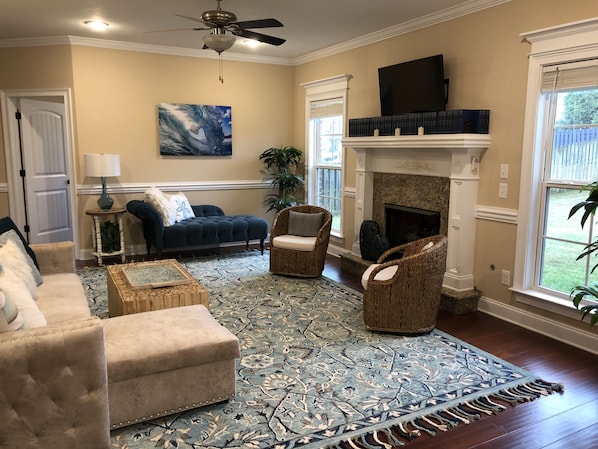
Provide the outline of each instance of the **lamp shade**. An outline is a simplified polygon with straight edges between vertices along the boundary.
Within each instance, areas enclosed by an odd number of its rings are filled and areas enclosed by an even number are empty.
[[[119,176],[121,172],[120,169],[120,154],[84,154],[85,168],[85,174],[89,177],[102,177]]]

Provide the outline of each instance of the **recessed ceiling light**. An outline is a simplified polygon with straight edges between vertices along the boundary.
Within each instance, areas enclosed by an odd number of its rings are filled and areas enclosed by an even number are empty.
[[[109,27],[109,24],[105,22],[97,20],[87,20],[89,21],[84,21],[84,24],[90,27],[95,30],[99,31],[104,30]]]

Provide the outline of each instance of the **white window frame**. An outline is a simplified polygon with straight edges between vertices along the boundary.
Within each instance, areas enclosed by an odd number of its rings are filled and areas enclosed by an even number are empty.
[[[536,259],[539,242],[537,237],[543,226],[541,211],[543,206],[541,185],[544,153],[542,146],[542,123],[538,123],[538,118],[544,116],[545,103],[541,98],[541,83],[543,70],[545,66],[589,59],[598,57],[598,17],[588,20],[522,34],[523,38],[532,45],[529,60],[524,131],[518,221],[515,260],[515,266],[512,290],[517,301],[572,318],[579,320],[579,313],[569,299],[564,299],[541,291],[535,287]]]
[[[345,74],[302,84],[305,89],[305,142],[307,147],[305,164],[306,172],[306,180],[305,185],[307,189],[307,196],[308,202],[312,202],[314,197],[313,189],[315,173],[314,172],[314,165],[316,158],[312,142],[310,140],[310,114],[312,103],[338,98],[342,99],[343,105],[343,137],[346,137],[348,126],[347,112],[348,110],[348,85],[353,75]],[[333,233],[331,234],[340,239],[344,238],[343,233],[343,227],[344,203],[346,154],[343,149],[341,168],[341,221],[339,233]]]

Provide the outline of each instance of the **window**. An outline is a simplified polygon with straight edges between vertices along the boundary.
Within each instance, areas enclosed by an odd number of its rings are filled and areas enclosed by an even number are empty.
[[[587,197],[587,192],[580,192],[580,188],[598,179],[598,40],[597,36],[598,22],[581,24],[576,39],[571,40],[573,26],[565,26],[571,34],[565,40],[557,28],[524,36],[532,43],[528,82],[522,175],[515,272],[513,289],[519,301],[566,315],[578,317],[569,297],[572,288],[576,285],[598,282],[598,273],[590,273],[593,263],[587,258],[575,261],[585,246],[596,238],[595,220],[588,220],[584,228],[580,226],[580,214],[569,220],[568,215],[572,206]]]
[[[597,88],[587,89],[579,86],[566,89],[552,87],[540,96],[547,103],[543,119],[545,125],[542,137],[545,154],[545,167],[541,184],[541,202],[544,206],[540,211],[543,224],[543,231],[540,235],[538,258],[538,286],[566,299],[574,286],[598,281],[598,273],[591,274],[591,261],[589,257],[576,262],[577,255],[594,239],[593,220],[589,220],[582,230],[579,220],[581,213],[570,220],[567,219],[570,208],[587,197],[587,192],[581,192],[580,188],[598,178],[598,61],[592,61],[597,71],[593,81]],[[557,70],[554,76],[556,82],[560,73],[566,76],[566,68],[562,72]]]
[[[318,205],[330,211],[333,217],[331,234],[339,238],[343,237],[342,225],[344,178],[343,180],[344,157],[341,143],[346,127],[347,93],[350,74],[304,84],[306,91],[306,144],[307,148],[306,175],[307,199],[309,204]]]
[[[342,147],[341,142],[343,135],[343,98],[336,98],[329,100],[312,102],[310,110],[309,139],[308,145],[311,163],[308,196],[310,204],[318,205],[330,211],[333,217],[331,232],[337,235],[341,234],[342,217],[341,213],[342,185]]]

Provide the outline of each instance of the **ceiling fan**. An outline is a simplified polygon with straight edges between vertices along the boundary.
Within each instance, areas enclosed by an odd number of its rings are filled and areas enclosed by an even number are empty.
[[[280,38],[252,31],[249,29],[260,28],[282,27],[284,25],[277,20],[272,18],[246,21],[238,21],[236,16],[233,12],[222,10],[220,4],[222,0],[217,0],[217,9],[204,11],[199,18],[192,17],[181,15],[177,16],[203,23],[205,27],[187,29],[190,30],[212,30],[212,32],[203,37],[204,45],[204,49],[208,48],[213,50],[220,54],[231,47],[235,41],[235,36],[243,37],[272,45],[278,46],[284,43],[285,39]]]

